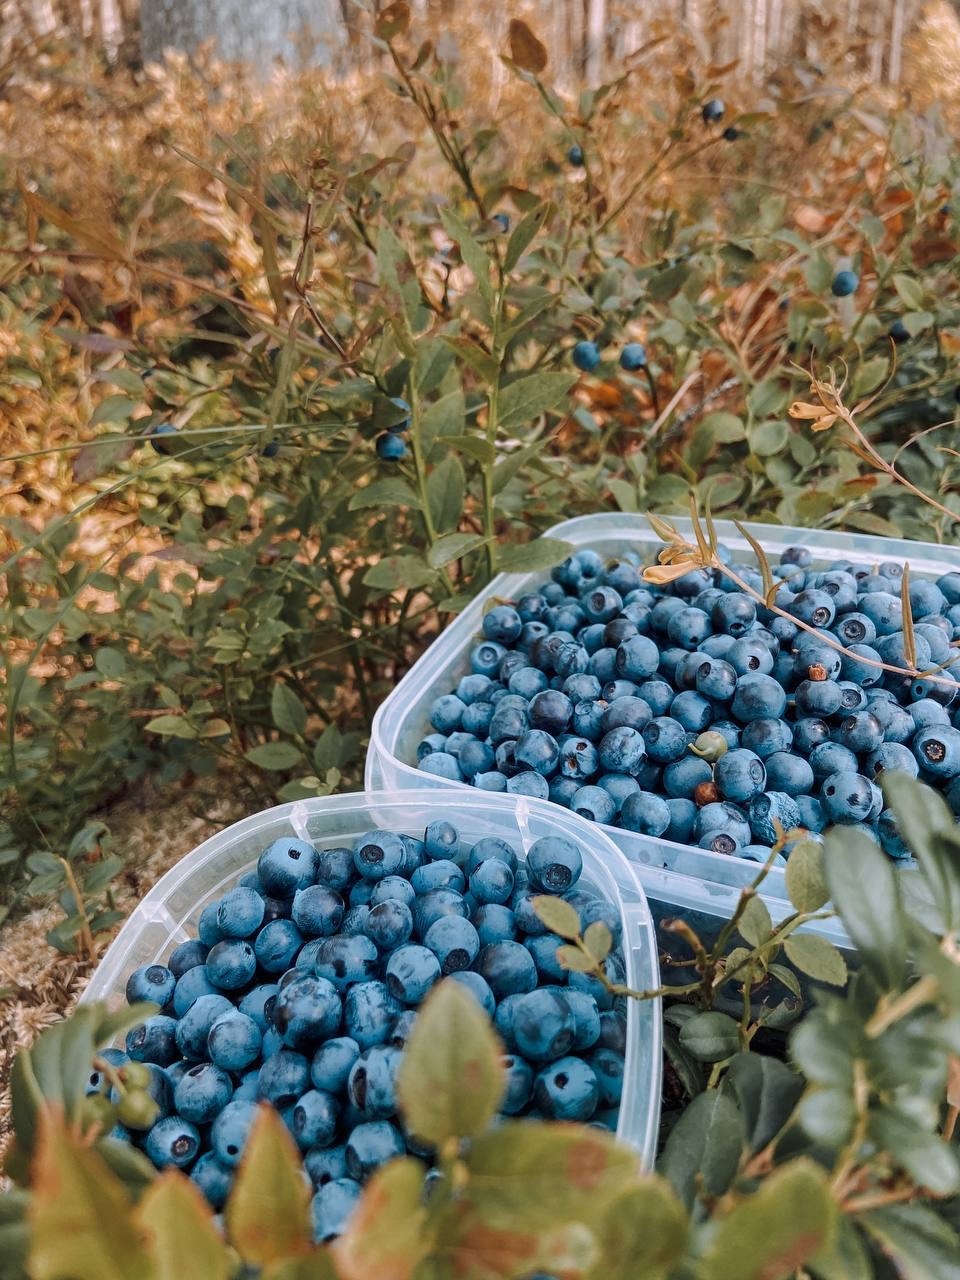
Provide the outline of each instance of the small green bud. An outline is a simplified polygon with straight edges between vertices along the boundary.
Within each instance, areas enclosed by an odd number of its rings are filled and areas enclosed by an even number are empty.
[[[689,749],[708,763],[714,764],[728,751],[728,744],[723,734],[715,731],[706,731],[698,736],[695,742],[691,744]]]
[[[136,1062],[129,1062],[124,1064],[119,1073],[126,1088],[130,1090],[144,1090],[151,1084],[152,1074],[149,1067],[145,1064]]]
[[[117,1119],[130,1130],[146,1130],[151,1128],[158,1117],[159,1107],[156,1101],[145,1092],[138,1090],[127,1092],[121,1099],[117,1107]]]
[[[115,1107],[103,1094],[92,1094],[83,1099],[80,1112],[80,1118],[83,1129],[87,1130],[97,1126],[101,1131],[105,1132],[112,1128],[115,1122]]]

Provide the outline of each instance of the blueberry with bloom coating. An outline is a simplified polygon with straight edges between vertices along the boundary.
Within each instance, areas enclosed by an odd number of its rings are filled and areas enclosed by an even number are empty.
[[[720,99],[710,99],[701,107],[701,114],[705,123],[714,123],[720,120],[723,116],[725,112],[725,105]]]
[[[831,292],[838,297],[846,297],[855,293],[859,285],[859,278],[853,270],[841,270],[836,273],[831,284]]]
[[[316,849],[305,841],[294,839],[280,839],[273,842],[260,856],[257,866],[257,873],[266,894],[282,899],[291,899],[296,891],[314,882],[318,868],[318,854]]]
[[[579,879],[582,871],[582,856],[578,846],[564,836],[546,836],[538,839],[529,847],[526,866],[531,887],[552,894],[564,893],[573,888]]]
[[[874,801],[874,788],[867,778],[851,770],[833,773],[824,780],[820,797],[824,812],[829,821],[836,823],[852,823],[865,822],[869,817]]]
[[[590,1119],[596,1109],[599,1100],[600,1092],[596,1074],[587,1062],[580,1058],[569,1056],[554,1061],[537,1075],[534,1086],[534,1101],[538,1108],[553,1119],[583,1122]]]
[[[602,359],[599,347],[594,341],[582,340],[573,347],[572,358],[575,367],[583,372],[589,373],[596,369]]]
[[[619,361],[621,368],[629,372],[634,372],[645,367],[647,363],[647,355],[644,345],[638,342],[626,343],[621,351]]]

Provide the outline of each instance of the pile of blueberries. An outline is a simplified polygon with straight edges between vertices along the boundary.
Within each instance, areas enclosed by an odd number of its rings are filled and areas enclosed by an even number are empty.
[[[506,1049],[507,1086],[501,1114],[589,1122],[615,1131],[623,1082],[627,1019],[624,1003],[592,975],[565,971],[556,960],[561,938],[548,932],[532,907],[538,894],[560,895],[579,912],[582,930],[597,920],[608,925],[614,944],[606,969],[613,981],[624,981],[620,911],[580,884],[583,857],[575,843],[561,836],[545,836],[532,843],[522,861],[507,841],[489,836],[469,845],[450,822],[438,819],[427,826],[422,839],[377,829],[360,836],[352,847],[317,848],[299,839],[278,839],[261,854],[256,869],[200,914],[197,937],[178,945],[167,962],[138,968],[126,983],[128,1001],[154,1000],[162,1010],[128,1033],[125,1050],[107,1049],[89,1084],[90,1095],[117,1096],[117,1079],[125,1086],[113,1135],[137,1143],[156,1166],[185,1168],[216,1211],[224,1205],[259,1102],[276,1106],[302,1152],[315,1192],[312,1209],[315,1238],[322,1243],[341,1233],[368,1177],[383,1163],[408,1151],[429,1160],[432,1153],[401,1125],[395,1089],[398,1067],[420,1003],[444,975],[462,984],[490,1016]]]
[[[772,609],[758,602],[720,570],[694,569],[662,588],[643,579],[639,556],[629,554],[607,563],[592,550],[581,550],[556,567],[542,587],[485,613],[481,638],[469,654],[470,673],[430,705],[431,728],[416,749],[420,769],[448,780],[553,800],[587,818],[646,835],[759,861],[766,860],[777,837],[776,823],[816,834],[835,823],[857,825],[898,861],[910,856],[876,782],[885,769],[904,771],[944,791],[954,813],[960,814],[960,685],[954,675],[960,629],[960,572],[908,583],[918,677],[883,670],[908,668],[901,599],[903,566],[890,560],[869,568],[848,562],[817,569],[809,549],[785,549],[773,574],[781,580]],[[721,548],[722,559],[749,588],[763,594],[762,574]]]

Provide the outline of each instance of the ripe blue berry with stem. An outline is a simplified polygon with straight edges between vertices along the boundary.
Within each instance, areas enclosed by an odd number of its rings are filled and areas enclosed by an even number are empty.
[[[392,431],[386,431],[377,436],[375,443],[376,454],[382,461],[400,461],[408,454],[407,446],[400,434]]]
[[[583,372],[591,373],[600,365],[601,358],[600,349],[595,342],[588,340],[582,340],[575,345],[572,352],[572,359],[575,367]]]
[[[575,143],[569,149],[567,153],[568,162],[575,167],[582,167],[584,164],[584,153],[582,148],[579,144]]]
[[[626,344],[621,351],[619,361],[621,368],[629,372],[635,372],[645,367],[647,363],[647,354],[644,345],[638,342],[632,342]]]
[[[855,293],[859,285],[859,277],[853,270],[839,270],[835,275],[831,284],[831,292],[837,297],[846,297]]]

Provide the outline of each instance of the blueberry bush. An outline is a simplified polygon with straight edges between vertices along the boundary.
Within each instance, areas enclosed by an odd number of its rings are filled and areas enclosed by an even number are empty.
[[[0,760],[5,901],[46,884],[44,854],[60,855],[96,809],[149,773],[201,810],[221,769],[250,806],[355,783],[364,735],[377,700],[442,625],[496,570],[551,564],[562,549],[527,540],[562,516],[609,506],[626,511],[685,509],[691,489],[718,514],[949,539],[955,510],[955,161],[938,114],[891,113],[859,91],[804,94],[800,68],[760,104],[747,101],[720,67],[665,77],[658,43],[612,82],[573,98],[556,90],[537,36],[518,21],[501,56],[508,73],[496,111],[480,69],[448,42],[420,38],[399,4],[381,22],[382,80],[348,90],[354,110],[323,114],[310,79],[290,85],[302,114],[253,100],[214,67],[197,81],[179,64],[103,91],[125,134],[108,160],[72,120],[69,94],[51,100],[52,133],[71,137],[73,158],[41,169],[28,156],[41,142],[26,106],[16,117],[4,205],[5,452],[14,485],[3,528],[6,730]],[[842,428],[817,434],[787,414],[809,379],[843,365],[876,466]],[[145,207],[137,156],[152,154],[162,186]],[[894,461],[915,489],[940,496],[935,513],[890,478]]]

